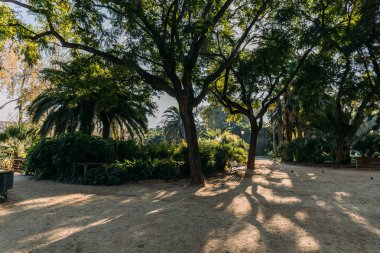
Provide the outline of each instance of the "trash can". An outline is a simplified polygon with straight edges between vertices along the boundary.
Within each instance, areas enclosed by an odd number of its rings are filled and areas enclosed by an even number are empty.
[[[14,178],[14,172],[12,171],[6,171],[5,174],[6,179],[6,183],[7,189],[11,189],[13,188]]]
[[[7,180],[6,171],[0,171],[0,203],[5,201],[7,198]]]

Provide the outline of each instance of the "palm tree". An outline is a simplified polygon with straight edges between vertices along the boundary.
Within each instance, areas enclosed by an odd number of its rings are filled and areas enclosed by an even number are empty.
[[[181,118],[180,113],[178,108],[174,106],[170,106],[164,113],[163,116],[163,132],[165,139],[169,142],[178,142],[185,138],[185,132],[183,123]]]
[[[27,146],[31,144],[35,136],[35,129],[32,127],[30,127],[23,123],[18,123],[16,124],[8,125],[2,133],[0,133],[0,137],[1,149],[5,151],[10,154],[14,158],[18,158],[21,152],[24,151]]]
[[[91,134],[93,129],[92,127],[92,123],[94,119],[94,112],[90,101],[84,101],[84,100],[77,102],[75,96],[66,94],[64,90],[60,90],[56,88],[52,88],[45,91],[36,98],[30,105],[29,111],[33,123],[37,123],[43,119],[42,125],[40,129],[40,135],[45,136],[50,132],[54,131],[54,134],[60,134],[66,132],[74,132],[79,129],[86,134]]]
[[[40,131],[41,136],[45,136],[51,132],[55,135],[67,132],[73,132],[78,131],[91,135],[97,125],[101,129],[103,138],[110,137],[112,127],[119,128],[123,133],[125,128],[132,138],[136,135],[141,138],[146,129],[148,124],[147,115],[152,114],[155,108],[154,104],[149,100],[150,92],[144,87],[139,85],[138,81],[134,81],[118,72],[106,66],[101,62],[83,57],[79,57],[68,63],[58,62],[59,69],[46,69],[43,71],[44,77],[54,86],[38,96],[31,104],[29,111],[32,121],[35,123],[43,121]]]

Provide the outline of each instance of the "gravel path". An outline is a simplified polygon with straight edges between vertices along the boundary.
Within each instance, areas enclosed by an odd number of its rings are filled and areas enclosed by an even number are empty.
[[[155,252],[283,252],[380,252],[380,171],[361,171],[303,167],[291,165],[275,164],[268,160],[259,160],[257,171],[248,173],[240,181],[237,177],[209,180],[207,187],[201,189],[188,186],[188,182],[182,181],[172,183],[152,181],[113,187],[100,187],[64,184],[51,181],[38,181],[26,176],[16,175],[14,189],[10,190],[8,202],[0,205],[0,253],[22,252]]]

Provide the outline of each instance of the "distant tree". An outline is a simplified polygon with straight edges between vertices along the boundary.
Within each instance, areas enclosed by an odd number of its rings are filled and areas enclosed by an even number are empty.
[[[16,103],[16,107],[18,111],[18,123],[21,123],[24,119],[26,109],[30,103],[40,92],[49,86],[39,77],[39,73],[42,69],[42,63],[37,60],[34,64],[30,64],[25,60],[25,56],[21,53],[24,45],[17,43],[11,43],[9,40],[4,46],[2,51],[0,51],[0,88],[3,88],[6,92],[9,100],[7,102],[0,106],[0,110],[10,103]]]
[[[202,107],[202,108],[200,112],[200,116],[202,120],[203,125],[208,129],[215,130],[219,129],[223,132],[228,129],[229,123],[227,120],[228,118],[228,113],[224,112],[222,106],[217,106],[209,105]]]
[[[1,147],[0,148],[8,152],[12,155],[12,158],[19,158],[20,153],[24,152],[26,148],[30,145],[36,136],[36,130],[32,127],[24,123],[19,123],[15,124],[9,124],[1,134],[0,132],[0,143]]]
[[[144,144],[159,144],[165,142],[165,140],[163,132],[163,128],[159,126],[158,126],[155,128],[148,129],[147,133],[144,136]]]
[[[179,142],[183,139],[185,138],[185,131],[182,119],[178,108],[174,106],[170,106],[164,113],[163,116],[163,134],[164,136],[166,141],[170,142],[174,142],[178,143]]]

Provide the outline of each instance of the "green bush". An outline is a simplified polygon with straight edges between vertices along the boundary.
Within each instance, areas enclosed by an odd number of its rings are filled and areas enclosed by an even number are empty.
[[[276,152],[281,159],[281,161],[288,162],[293,161],[293,156],[290,152],[289,147],[288,149],[289,143],[285,142],[284,142],[279,145],[278,146]]]
[[[148,179],[160,179],[171,180],[190,175],[190,170],[188,160],[188,149],[185,141],[176,146],[170,146],[166,143],[150,144],[141,147],[132,141],[115,141],[111,139],[105,139],[76,133],[63,135],[53,138],[42,139],[33,145],[27,156],[27,167],[26,172],[42,179],[55,179],[60,181],[93,184],[109,185],[120,184],[128,180],[133,181]],[[200,139],[199,145],[202,169],[206,175],[224,170],[228,161],[234,160],[240,163],[246,161],[248,148],[232,134],[225,134],[217,140]],[[79,170],[74,170],[74,163],[108,163],[109,165],[97,168],[90,168],[85,175],[81,175]]]
[[[156,159],[152,161],[153,173],[153,178],[158,179],[170,180],[174,180],[178,179],[181,175],[183,171],[183,168],[184,162],[180,162],[171,160],[160,160]]]
[[[119,159],[134,159],[141,156],[139,147],[133,141],[119,142],[109,139],[103,139],[98,137],[90,136],[78,133],[67,134],[52,138],[42,139],[33,146],[29,151],[27,155],[27,167],[26,171],[28,174],[32,174],[42,179],[47,179],[51,178],[63,180],[72,176],[74,163],[110,163]]]
[[[141,180],[154,179],[175,180],[179,178],[181,174],[183,163],[171,160],[161,160],[157,159],[153,160],[145,160],[140,159],[132,161],[127,160],[123,163],[118,162],[101,167],[92,169],[77,181],[87,184],[98,185],[118,185],[126,182],[127,181],[137,181]]]
[[[359,151],[361,156],[365,156],[369,157],[380,156],[380,135],[377,133],[367,133],[367,134],[359,136],[357,136],[353,142],[353,148],[358,151]]]
[[[117,154],[117,160],[122,161],[127,160],[131,160],[143,157],[143,151],[141,148],[135,141],[131,140],[126,140],[128,141],[114,141],[115,144],[117,148],[116,150]]]
[[[169,146],[166,142],[161,142],[163,143],[156,144],[152,143],[144,145],[143,149],[144,153],[144,156],[149,158],[152,159],[156,159],[154,158],[161,159],[166,159],[171,156],[173,147]]]
[[[90,170],[84,175],[77,180],[73,180],[84,184],[95,185],[118,185],[123,184],[126,180],[126,175],[122,167],[115,165],[117,166],[109,165],[111,166],[106,166],[102,167],[94,168]]]
[[[318,138],[314,137],[315,138],[308,138],[304,139],[298,138],[293,140],[289,142],[285,142],[278,146],[276,153],[280,157],[282,161],[289,162],[315,163],[322,163],[327,160],[330,160],[333,148],[332,144],[330,144],[322,138]]]

